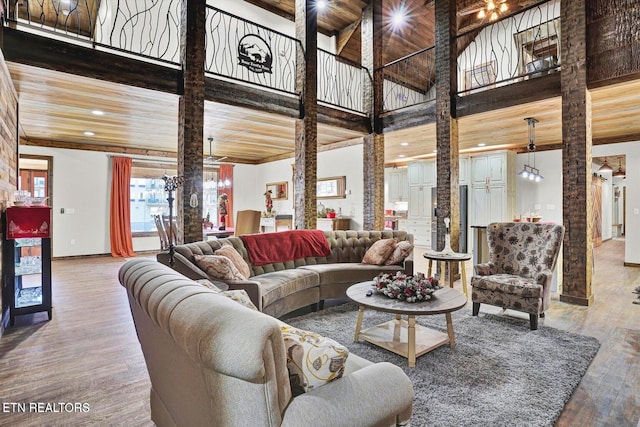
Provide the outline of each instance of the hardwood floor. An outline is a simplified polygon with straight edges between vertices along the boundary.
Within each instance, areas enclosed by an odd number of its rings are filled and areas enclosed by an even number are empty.
[[[149,416],[149,380],[131,317],[125,292],[117,280],[117,271],[125,260],[104,257],[53,261],[53,320],[46,322],[46,312],[17,318],[15,327],[8,328],[0,341],[0,425],[46,426],[152,426]],[[622,266],[624,241],[610,240],[595,250],[594,305],[588,308],[560,303],[556,295],[548,312],[540,324],[597,337],[603,345],[563,412],[556,426],[636,426],[640,418],[640,305],[631,304],[637,297],[631,291],[640,284],[640,269]],[[51,403],[50,411],[42,413],[20,413],[12,403],[38,403]],[[427,266],[420,249],[416,249],[416,271],[426,271]],[[80,411],[67,412],[71,407],[59,403],[80,403]],[[507,311],[505,315],[520,317],[528,324],[528,315]],[[496,307],[482,306],[487,312],[501,312]],[[471,265],[469,261],[467,271],[470,277]]]

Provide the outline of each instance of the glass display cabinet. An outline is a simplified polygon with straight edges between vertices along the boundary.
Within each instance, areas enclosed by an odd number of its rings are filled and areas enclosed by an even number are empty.
[[[9,303],[10,325],[14,325],[16,316],[46,311],[50,321],[52,317],[51,273],[51,242],[49,229],[51,208],[47,207],[11,207],[6,210],[5,217],[5,229],[3,245],[3,268],[4,284],[6,291],[5,295]]]

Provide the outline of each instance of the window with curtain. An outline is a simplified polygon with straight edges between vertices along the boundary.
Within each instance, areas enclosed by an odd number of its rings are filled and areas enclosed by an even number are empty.
[[[168,215],[168,209],[167,194],[164,190],[164,182],[161,177],[166,174],[171,176],[176,175],[176,166],[171,164],[139,162],[133,162],[130,183],[131,231],[134,238],[157,232],[154,220],[154,215]],[[202,215],[205,219],[208,213],[212,222],[216,223],[217,214],[218,182],[218,170],[213,168],[204,168]]]

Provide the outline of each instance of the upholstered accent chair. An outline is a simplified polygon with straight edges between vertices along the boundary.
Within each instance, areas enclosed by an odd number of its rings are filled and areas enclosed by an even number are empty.
[[[483,303],[528,313],[530,317],[530,330],[536,330],[538,326],[538,317],[544,317],[544,311],[549,308],[550,292],[554,270],[563,239],[565,229],[562,225],[547,223],[490,223],[487,230],[490,262],[474,265],[474,275],[471,280],[473,305],[472,314],[477,317],[481,303]]]

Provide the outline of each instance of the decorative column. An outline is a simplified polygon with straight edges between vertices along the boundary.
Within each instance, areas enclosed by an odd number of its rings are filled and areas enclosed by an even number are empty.
[[[561,58],[562,62],[561,73],[563,159],[563,223],[566,228],[563,246],[563,283],[560,301],[587,306],[593,304],[592,283],[593,256],[592,251],[592,199],[591,195],[592,169],[591,95],[587,88],[586,47],[586,0],[561,0]]]
[[[205,0],[182,0],[182,14],[180,46],[181,50],[183,92],[179,100],[178,153],[178,175],[184,177],[183,192],[178,191],[177,204],[177,221],[178,229],[182,231],[182,242],[187,243],[203,240],[202,230],[203,148],[205,81],[204,67],[205,61]],[[191,203],[193,193],[197,198],[197,203]]]
[[[295,229],[315,229],[317,213],[316,196],[317,168],[317,13],[315,0],[295,0],[295,22],[296,38],[301,41],[302,47],[298,46],[297,50],[296,73],[296,90],[301,94],[300,115],[295,124],[295,146],[294,195]]]
[[[456,5],[455,0],[435,0],[435,14],[436,98],[436,139],[437,155],[436,159],[437,175],[437,250],[442,250],[445,245],[445,236],[447,229],[444,219],[449,217],[450,223],[451,248],[458,252],[459,245],[460,217],[458,122],[456,118],[456,105],[455,101],[457,92]]]
[[[368,69],[370,74],[373,78],[373,82],[365,81],[364,93],[365,99],[365,109],[369,114],[371,121],[371,133],[363,137],[363,230],[382,230],[384,226],[384,137],[380,115],[383,109],[383,74],[382,70],[383,62],[382,54],[383,46],[383,25],[382,0],[371,0],[363,11],[361,29],[362,27],[362,65]]]

